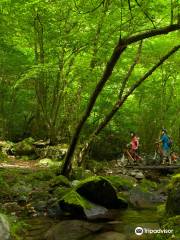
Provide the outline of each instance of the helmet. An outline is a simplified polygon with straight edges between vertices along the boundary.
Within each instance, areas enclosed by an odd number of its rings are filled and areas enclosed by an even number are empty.
[[[167,132],[168,131],[164,128],[162,128],[162,132],[163,130],[166,134]]]

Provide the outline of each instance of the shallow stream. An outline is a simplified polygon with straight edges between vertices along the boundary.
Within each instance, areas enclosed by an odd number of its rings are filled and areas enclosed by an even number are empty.
[[[151,209],[141,210],[128,209],[124,211],[114,210],[113,209],[113,214],[115,217],[112,221],[104,222],[104,226],[102,232],[117,232],[126,235],[127,239],[148,239],[150,238],[146,236],[139,238],[139,236],[136,236],[135,231],[136,228],[139,227],[154,229],[158,229],[159,227],[160,216],[157,212],[155,208]],[[29,224],[29,228],[24,237],[24,240],[43,240],[43,235],[53,226],[60,222],[62,220],[57,220],[45,217],[38,217],[26,220],[26,223]],[[88,240],[93,240],[96,235],[92,233],[92,239],[89,235]],[[152,237],[149,239],[154,239],[156,238]],[[59,240],[63,240],[65,239],[59,238]],[[100,225],[103,222],[99,222]],[[83,240],[87,240],[85,239],[83,238]],[[69,231],[69,229],[66,230]],[[101,239],[104,240],[106,239]]]

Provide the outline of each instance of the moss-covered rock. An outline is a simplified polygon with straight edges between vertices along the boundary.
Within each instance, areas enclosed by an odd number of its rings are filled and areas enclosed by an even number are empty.
[[[126,201],[122,199],[122,201],[118,199],[115,188],[113,186],[109,180],[104,177],[96,176],[85,179],[86,180],[81,181],[76,187],[76,190],[79,194],[87,199],[92,202],[103,206],[109,208],[123,208],[127,207],[127,203]]]
[[[148,191],[157,190],[158,187],[156,182],[145,179],[142,179],[140,185],[141,189],[145,190],[143,191]]]
[[[62,197],[59,202],[60,206],[63,211],[71,213],[71,215],[75,215],[81,217],[85,216],[84,210],[92,208],[92,207],[91,203],[81,196],[74,190],[71,190]]]
[[[66,194],[60,199],[59,204],[61,209],[66,212],[70,213],[70,214],[79,218],[85,218],[93,220],[96,219],[108,218],[108,212],[107,208],[101,206],[93,203],[89,201],[76,192],[74,189],[69,190],[67,189],[59,189],[58,194],[58,198],[63,192],[63,195],[66,191]]]
[[[73,189],[69,188],[68,188],[64,186],[59,186],[61,187],[57,187],[53,192],[53,196],[57,198],[57,200],[60,200]]]
[[[57,187],[53,194],[58,200],[61,208],[61,209],[74,215],[89,218],[87,219],[102,218],[107,218],[107,208],[126,208],[128,205],[127,201],[123,198],[117,196],[115,188],[112,185],[109,180],[103,177],[91,177],[84,180],[80,181],[74,186],[72,188],[63,186]]]
[[[130,190],[129,197],[129,201],[130,203],[134,208],[141,209],[151,208],[155,206],[156,200],[156,195],[153,193],[145,190],[139,186],[136,187]]]
[[[180,174],[177,174],[173,176],[172,175],[172,179],[168,187],[168,196],[166,204],[166,212],[170,215],[179,215],[180,213]]]
[[[30,137],[31,138],[27,138],[22,141],[15,144],[14,145],[13,150],[15,154],[16,155],[20,156],[29,155],[35,154],[35,149],[33,145],[34,141],[34,139]]]
[[[136,184],[136,180],[130,177],[128,178],[124,176],[107,176],[106,179],[110,181],[113,186],[114,187],[118,190],[116,191],[130,190],[128,189],[134,188],[132,187]]]
[[[67,145],[62,144],[64,145],[59,144],[59,145],[52,146],[48,146],[41,148],[36,147],[35,151],[39,158],[49,158],[57,161],[59,160],[63,160],[67,151]]]

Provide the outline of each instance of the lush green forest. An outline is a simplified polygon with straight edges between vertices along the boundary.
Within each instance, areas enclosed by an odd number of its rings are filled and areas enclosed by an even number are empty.
[[[178,51],[179,43],[179,7],[178,0],[166,1],[115,1],[105,0],[98,1],[2,1],[1,12],[1,79],[0,83],[1,99],[0,117],[1,127],[1,137],[15,141],[31,136],[38,138],[50,138],[52,143],[59,142],[69,143],[82,116],[86,110],[94,91],[98,91],[80,135],[80,144],[89,138],[103,122],[121,98],[128,93],[132,86],[142,78],[173,48],[177,46],[176,52],[153,70],[134,91],[130,93],[123,106],[119,106],[117,110],[105,124],[105,128],[99,131],[97,141],[105,144],[108,139],[118,137],[119,147],[128,139],[130,130],[137,131],[143,143],[143,149],[150,151],[153,143],[157,137],[161,128],[166,127],[172,135],[177,147],[180,139],[180,126],[179,91],[180,87],[179,74],[180,55]],[[107,78],[99,89],[97,85],[103,77]],[[124,48],[115,56],[118,46]]]
[[[3,152],[4,142],[9,143],[7,154],[20,156],[18,148],[24,148],[16,144],[28,138],[34,145],[47,144],[51,147],[59,145],[67,150],[58,158],[62,158],[61,171],[62,175],[69,177],[73,166],[81,165],[88,168],[87,162],[100,162],[105,164],[109,161],[120,159],[126,146],[130,141],[130,132],[136,132],[140,140],[140,152],[146,156],[155,152],[155,143],[159,138],[162,128],[166,129],[173,142],[173,150],[179,157],[180,149],[180,33],[180,5],[179,0],[83,0],[1,0],[0,11],[1,26],[0,43],[0,138],[2,142],[0,158],[4,158]]]

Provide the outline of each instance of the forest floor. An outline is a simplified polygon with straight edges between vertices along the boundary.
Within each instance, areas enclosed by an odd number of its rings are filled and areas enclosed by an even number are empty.
[[[2,179],[1,184],[2,189],[1,202],[1,208],[5,210],[9,214],[15,217],[17,220],[22,219],[26,226],[22,234],[24,240],[41,240],[42,235],[46,233],[49,228],[57,223],[57,219],[50,217],[45,206],[49,198],[48,188],[52,175],[52,169],[47,165],[40,165],[40,160],[31,160],[19,159],[15,157],[9,156],[5,161],[1,161],[0,164],[1,175]],[[99,170],[97,174],[108,176],[123,176],[128,177],[133,179],[137,179],[137,183],[145,178],[143,171],[139,171],[138,169],[129,169],[123,168],[117,164],[116,160],[111,161],[101,169],[102,165],[100,166],[98,165]],[[155,180],[159,179],[159,175],[154,174],[153,177]],[[157,213],[153,210],[152,214],[154,217]],[[4,186],[4,181],[6,181],[6,186]],[[137,219],[142,219],[138,214],[139,218]],[[54,209],[49,208],[50,211]]]
[[[23,160],[12,157],[9,157],[8,160],[4,161],[5,162],[0,162],[0,168],[11,168],[24,169],[39,170],[45,168],[45,166],[42,166],[38,165],[39,161],[40,160],[30,160],[32,161],[27,160]]]

